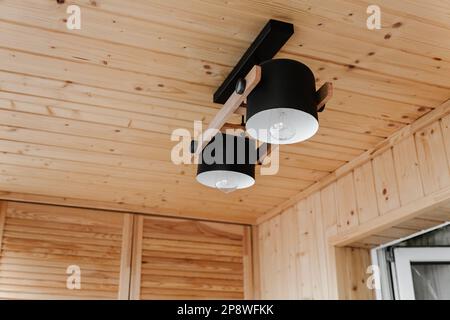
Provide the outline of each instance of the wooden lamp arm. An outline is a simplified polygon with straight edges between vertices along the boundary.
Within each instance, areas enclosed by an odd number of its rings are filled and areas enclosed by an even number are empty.
[[[201,151],[206,145],[220,130],[224,125],[229,117],[234,114],[254,88],[255,88],[261,79],[261,66],[255,65],[247,75],[245,78],[245,82],[246,86],[242,94],[238,94],[235,90],[223,106],[215,116],[210,123],[208,127],[204,132],[198,141],[195,150],[194,155],[199,155]]]

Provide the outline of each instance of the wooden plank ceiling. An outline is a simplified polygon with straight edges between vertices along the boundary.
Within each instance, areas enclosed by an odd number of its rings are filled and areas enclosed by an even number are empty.
[[[4,196],[33,199],[51,196],[66,202],[81,204],[91,201],[99,206],[238,222],[251,222],[275,206],[283,202],[434,108],[450,97],[450,2],[434,0],[377,1],[382,10],[382,29],[370,31],[366,26],[368,0],[243,1],[197,0],[75,0],[60,4],[53,0],[0,0],[0,189]],[[320,132],[308,142],[281,147],[281,168],[277,176],[258,176],[256,185],[249,189],[227,194],[201,186],[195,180],[196,166],[175,166],[170,160],[170,151],[175,143],[169,140],[174,128],[192,129],[194,120],[209,121],[221,106],[212,103],[211,96],[270,17],[295,24],[295,33],[279,55],[303,61],[313,69],[319,86],[326,81],[334,82],[335,95],[320,118]],[[66,6],[74,3],[81,7],[82,30],[66,29]]]

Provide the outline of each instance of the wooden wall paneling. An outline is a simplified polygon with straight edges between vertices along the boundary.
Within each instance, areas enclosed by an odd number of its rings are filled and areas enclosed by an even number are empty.
[[[123,215],[114,213],[62,207],[9,202],[7,207],[2,248],[0,258],[0,297],[8,299],[114,299],[118,297],[120,280],[123,222]],[[69,275],[65,272],[70,265],[80,266],[81,276],[81,289],[67,289],[66,284]]]
[[[142,254],[140,278],[140,299],[240,299],[244,298],[244,268],[243,263],[244,245],[243,241],[244,233],[243,226],[176,219],[149,217],[144,217],[143,221]],[[137,279],[132,282],[137,284]]]
[[[404,138],[414,134],[415,133],[450,113],[450,100],[446,100],[445,102],[435,108],[426,115],[421,117],[408,125],[397,131],[386,139],[378,142],[379,143],[374,142],[374,146],[369,148],[369,149],[359,156],[336,170],[332,173],[313,184],[309,187],[294,196],[292,196],[286,201],[267,211],[264,215],[257,218],[257,223],[259,224],[278,214],[288,207],[294,205],[300,200],[305,198],[311,194],[318,191],[347,174],[355,169],[393,146]]]
[[[4,228],[6,220],[7,204],[9,204],[5,201],[0,201],[0,258],[1,256],[2,244]]]
[[[252,231],[250,226],[245,226],[243,236],[243,270],[244,292],[244,299],[249,300],[254,300],[254,275],[253,254]]]
[[[413,135],[401,141],[397,144],[393,146],[393,156],[398,186],[400,201],[402,205],[406,204],[423,196],[423,192],[422,181],[420,175],[419,165],[414,138]]]
[[[299,299],[313,299],[313,282],[311,266],[311,258],[312,238],[311,240],[313,226],[311,223],[310,215],[308,213],[308,208],[305,200],[300,201],[296,207],[298,226],[298,243],[297,266],[297,282]]]
[[[372,163],[370,161],[359,167],[354,169],[354,178],[355,190],[358,208],[358,212],[359,222],[362,223],[369,221],[372,219],[377,217],[379,213],[375,188],[373,172]]]
[[[257,229],[258,233],[259,253],[258,252],[259,257],[260,275],[260,299],[269,299],[268,276],[271,272],[268,272],[270,266],[271,266],[270,262],[268,258],[267,249],[267,237],[269,228],[267,223],[258,225]]]
[[[352,294],[351,298],[355,300],[370,300],[374,299],[374,290],[370,289],[367,285],[367,279],[369,278],[370,274],[367,273],[367,269],[371,264],[370,251],[365,249],[356,249],[350,248],[352,261],[350,265],[352,270]],[[355,291],[355,287],[357,288]]]
[[[337,180],[336,189],[336,196],[338,212],[338,223],[339,231],[345,230],[357,226],[359,223],[355,189],[354,185],[353,172],[351,172]]]
[[[261,257],[260,253],[262,248],[260,247],[261,243],[260,239],[259,232],[260,227],[255,225],[251,226],[252,230],[252,248],[253,270],[253,290],[254,288],[253,298],[256,300],[260,300],[262,291],[261,280],[262,269],[263,267],[261,263]]]
[[[415,135],[419,164],[424,190],[426,195],[450,185],[450,174],[449,167],[445,152],[445,146],[443,141],[443,137],[439,122],[436,122],[419,131]]]
[[[143,234],[144,216],[140,215],[136,215],[134,218],[133,229],[132,252],[131,279],[130,277],[130,300],[139,300],[140,298],[141,279],[142,265],[142,252]]]
[[[118,300],[128,300],[130,296],[130,283],[131,279],[132,257],[133,234],[134,216],[131,214],[124,214],[123,217],[122,245],[121,251],[120,274]]]
[[[446,115],[448,116],[443,117],[440,121],[441,128],[443,136],[443,139],[445,147],[448,164],[448,165],[450,169],[450,115]]]
[[[400,203],[396,178],[392,153],[390,149],[373,159],[373,167],[375,182],[376,193],[378,201],[378,206],[380,215],[386,214],[388,212],[399,207]]]
[[[321,190],[322,218],[324,222],[325,230],[324,234],[327,248],[326,262],[327,268],[328,297],[330,299],[338,299],[337,284],[337,276],[335,247],[329,244],[328,240],[331,236],[335,236],[338,231],[338,218],[336,196],[336,183],[333,183]]]
[[[265,262],[269,264],[268,271],[270,275],[268,283],[269,292],[271,299],[283,299],[283,293],[284,289],[282,279],[282,268],[281,245],[281,233],[280,216],[277,216],[269,222],[269,228],[267,240],[266,244],[266,248],[268,248],[268,261]]]
[[[351,277],[351,270],[348,265],[347,252],[347,248],[335,248],[336,270],[337,283],[338,295],[338,300],[349,300],[349,290],[348,290]]]
[[[367,268],[370,264],[370,253],[368,249],[345,247],[342,248],[337,248],[336,253],[338,270],[337,275],[338,277],[339,299],[348,300],[369,300],[374,299],[373,290],[370,290],[365,283],[370,275],[366,273]]]
[[[327,267],[327,247],[326,240],[324,237],[325,233],[324,222],[322,217],[322,213],[320,193],[317,193],[307,198],[308,213],[310,216],[310,222],[312,226],[311,231],[311,240],[312,238],[311,246],[312,268],[313,284],[313,295],[314,299],[325,299],[328,294]]]
[[[350,245],[355,242],[364,239],[381,231],[405,222],[409,220],[427,215],[429,211],[436,208],[446,202],[450,197],[450,187],[447,187],[436,192],[419,199],[411,202],[373,220],[368,223],[363,224],[356,228],[347,232],[341,233],[329,239],[332,244],[339,246],[343,246]],[[436,224],[439,224],[438,220]]]
[[[281,241],[282,261],[282,282],[284,299],[298,299],[297,282],[298,282],[297,267],[298,239],[298,226],[297,215],[294,207],[291,207],[280,215],[281,219],[280,223],[281,225]]]
[[[448,201],[450,197],[450,187],[435,180],[440,169],[446,177],[448,168],[446,155],[449,113],[450,103],[445,103],[431,117],[420,121],[395,137],[371,155],[348,173],[331,181],[317,192],[308,194],[295,205],[298,217],[298,258],[297,262],[298,274],[297,281],[299,298],[316,299],[322,293],[316,290],[323,279],[319,273],[321,261],[326,260],[328,294],[327,298],[364,299],[373,299],[373,290],[367,289],[366,282],[370,275],[365,273],[370,263],[369,249],[374,247],[431,227],[448,220],[450,216]],[[426,193],[422,187],[422,165],[427,169],[428,178],[434,180],[428,185],[435,186],[430,193]],[[320,240],[316,235],[322,231],[329,247],[325,257],[318,257]],[[316,219],[311,213],[317,213],[313,199],[317,199],[321,204],[322,221]],[[353,207],[358,215],[352,227],[343,227],[347,222]],[[281,232],[284,240],[287,222],[283,221],[290,209],[288,207],[281,215],[282,223]],[[373,207],[370,218],[365,218],[363,210],[371,202]],[[267,233],[271,232],[270,219],[258,226],[265,228]],[[262,248],[260,254],[267,257],[267,252]],[[424,160],[431,162],[425,166],[421,164]],[[283,252],[288,252],[290,248],[282,248]],[[287,283],[285,277],[281,283]],[[262,274],[263,282],[266,275]]]

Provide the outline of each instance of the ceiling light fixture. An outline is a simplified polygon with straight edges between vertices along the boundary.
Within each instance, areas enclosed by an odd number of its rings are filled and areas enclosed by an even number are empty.
[[[288,59],[274,59],[261,63],[261,80],[254,90],[247,96],[247,119],[246,128],[249,135],[258,140],[273,144],[289,144],[303,141],[313,136],[319,128],[314,74],[307,66],[297,61]]]
[[[206,186],[219,189],[225,193],[228,193],[240,189],[251,187],[255,182],[255,164],[257,160],[257,151],[255,141],[247,138],[233,135],[218,133],[205,147],[201,153],[197,173],[197,181]]]

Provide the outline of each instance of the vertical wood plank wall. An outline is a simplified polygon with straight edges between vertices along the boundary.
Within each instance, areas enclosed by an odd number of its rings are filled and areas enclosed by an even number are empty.
[[[253,279],[251,230],[245,226],[178,219],[155,218],[105,211],[0,201],[0,299],[155,299],[174,298],[201,299],[252,298]],[[68,275],[66,271],[69,265],[78,265],[81,271],[81,290],[69,290],[66,286]]]
[[[374,297],[364,284],[369,275],[364,273],[370,264],[369,251],[361,247],[373,246],[395,239],[375,234],[414,217],[413,210],[443,200],[450,195],[450,115],[444,115],[442,118],[404,136],[345,175],[287,209],[280,214],[258,225],[258,251],[260,270],[260,294],[262,298],[312,299],[329,298],[364,299]],[[349,238],[346,244],[361,248],[335,248],[332,244],[343,237]],[[395,230],[407,235],[409,230]],[[352,237],[365,242],[351,241]]]

